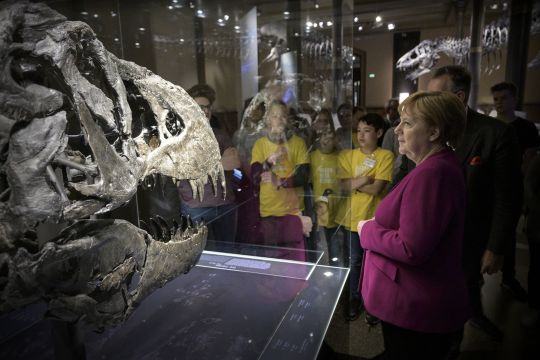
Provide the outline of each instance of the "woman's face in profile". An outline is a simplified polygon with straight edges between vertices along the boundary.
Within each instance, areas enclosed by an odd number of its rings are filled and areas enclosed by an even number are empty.
[[[394,131],[397,136],[399,147],[399,153],[405,155],[410,159],[416,163],[424,157],[432,149],[435,143],[429,139],[433,134],[433,128],[418,116],[411,112],[407,112],[405,108],[401,115],[401,121]]]

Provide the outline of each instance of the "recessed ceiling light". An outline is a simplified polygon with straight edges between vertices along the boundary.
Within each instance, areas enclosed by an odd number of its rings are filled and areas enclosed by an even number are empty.
[[[358,29],[358,31],[362,31],[363,30],[363,26],[359,26]]]
[[[355,15],[354,20],[355,23],[358,22],[359,18],[356,16]]]
[[[395,29],[395,25],[392,23],[388,23],[387,27],[389,31],[390,30],[394,30]]]
[[[381,22],[382,21],[382,17],[379,15],[377,15],[375,19],[376,22]]]

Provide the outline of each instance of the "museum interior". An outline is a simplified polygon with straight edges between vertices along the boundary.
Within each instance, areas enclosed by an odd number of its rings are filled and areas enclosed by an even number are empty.
[[[540,359],[540,92],[540,0],[61,0],[25,1],[0,0],[0,349],[0,359],[493,359]],[[462,126],[455,145],[441,127],[450,106],[426,116],[417,94],[459,104],[454,127]],[[417,189],[420,173],[443,152],[456,162],[457,176],[433,175]],[[436,154],[416,161],[414,141],[440,144]],[[426,140],[404,120],[437,128],[437,140]],[[446,348],[444,356],[432,357],[430,344]],[[473,277],[466,263],[469,246],[474,254]],[[484,121],[481,130],[470,118],[476,116]],[[440,227],[436,235],[429,233],[433,223]],[[438,190],[439,183],[458,185]],[[447,87],[435,87],[442,78]]]

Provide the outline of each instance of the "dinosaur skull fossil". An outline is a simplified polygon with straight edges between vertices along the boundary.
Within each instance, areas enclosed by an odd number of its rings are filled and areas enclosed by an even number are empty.
[[[429,40],[424,40],[414,48],[403,55],[396,63],[396,68],[405,71],[410,71],[406,78],[413,80],[429,72],[436,63],[440,56],[435,51],[437,43]]]
[[[157,219],[159,231],[153,236],[125,221],[114,220],[82,220],[92,215],[106,213],[132,200],[143,177],[159,174],[191,182],[195,195],[201,195],[209,176],[215,188],[225,185],[218,145],[209,124],[200,108],[183,89],[133,63],[118,59],[106,50],[89,26],[83,22],[71,21],[40,3],[8,1],[0,4],[0,268],[4,269],[0,278],[0,312],[8,311],[40,299],[48,300],[50,313],[66,320],[83,318],[99,327],[123,318],[131,312],[132,306],[166,281],[189,269],[198,259],[206,241],[207,227],[184,218],[183,224],[173,226]],[[58,237],[43,244],[37,244],[35,230],[40,223],[72,223]],[[135,287],[130,288],[136,276],[140,278]]]

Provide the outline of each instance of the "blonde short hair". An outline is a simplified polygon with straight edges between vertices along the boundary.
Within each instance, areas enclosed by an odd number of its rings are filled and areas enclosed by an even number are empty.
[[[455,94],[448,92],[432,91],[434,92],[418,92],[411,95],[400,104],[398,110],[400,115],[404,113],[417,117],[430,126],[437,127],[440,134],[439,139],[441,143],[450,145],[454,147],[459,143],[465,129],[466,117],[465,107],[463,103]]]

